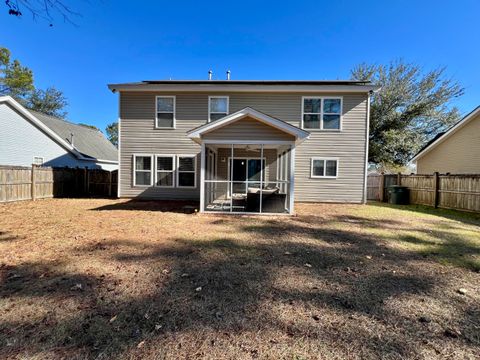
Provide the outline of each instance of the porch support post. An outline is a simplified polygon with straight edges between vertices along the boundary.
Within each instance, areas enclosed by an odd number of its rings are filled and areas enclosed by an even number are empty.
[[[295,183],[294,185],[295,179],[295,144],[291,145],[290,158],[290,180],[289,178],[290,186],[289,207],[289,213],[292,214],[294,213],[294,195]]]
[[[200,172],[201,176],[200,183],[200,212],[204,212],[205,210],[205,144],[206,143],[202,142],[201,147],[201,154],[200,165],[201,167]]]

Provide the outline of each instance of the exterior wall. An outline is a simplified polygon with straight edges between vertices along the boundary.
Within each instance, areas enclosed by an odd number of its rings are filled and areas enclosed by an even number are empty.
[[[434,172],[458,174],[476,174],[480,173],[480,115],[475,116],[469,122],[417,160],[417,174],[430,174]]]
[[[120,175],[120,197],[143,196],[153,198],[176,199],[199,199],[200,161],[197,157],[197,188],[193,190],[184,189],[136,188],[132,187],[132,154],[199,154],[200,146],[187,138],[186,133],[190,130],[206,123],[208,115],[208,95],[229,95],[229,114],[248,106],[296,126],[300,126],[302,114],[302,95],[315,96],[315,94],[293,93],[222,93],[215,92],[198,93],[120,92],[120,154],[121,158]],[[364,188],[367,102],[367,94],[345,94],[331,93],[330,96],[343,96],[342,131],[311,131],[310,137],[296,148],[295,201],[330,202],[362,202]],[[155,129],[155,99],[156,95],[176,95],[176,129],[168,130]],[[337,179],[311,179],[310,174],[311,157],[334,157],[339,159]],[[249,140],[253,134],[249,133],[244,135]],[[326,96],[324,92],[317,96]]]
[[[0,165],[32,166],[34,156],[44,157],[44,165],[55,167],[82,167],[99,168],[99,165],[89,161],[83,161],[79,160],[67,150],[61,146],[6,103],[1,103],[0,108]]]
[[[248,140],[266,140],[289,141],[293,141],[295,140],[294,136],[289,135],[282,131],[250,118],[246,118],[237,121],[228,126],[223,127],[206,134],[201,138],[211,140],[225,139],[232,140],[245,139],[248,133]]]

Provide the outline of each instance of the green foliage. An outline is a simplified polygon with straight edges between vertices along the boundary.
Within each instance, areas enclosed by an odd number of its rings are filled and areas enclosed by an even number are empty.
[[[27,108],[50,115],[61,118],[65,118],[67,114],[64,109],[67,105],[66,99],[62,92],[51,86],[45,90],[34,88],[33,73],[28,67],[22,66],[18,60],[11,60],[10,51],[6,48],[0,47],[0,96],[8,95],[14,98]]]
[[[100,131],[96,126],[88,124],[82,123],[77,124],[94,130]]]
[[[107,135],[107,138],[116,146],[118,146],[118,124],[117,122],[113,122],[113,123],[108,124],[105,130]]]
[[[463,88],[455,81],[444,77],[445,68],[438,68],[425,73],[419,65],[398,61],[385,65],[376,65],[360,64],[352,70],[351,75],[354,80],[369,80],[383,88],[372,96],[370,123],[370,134],[369,161],[379,164],[400,166],[405,165],[419,150],[424,143],[440,132],[444,130],[460,119],[458,108],[450,106],[450,102],[463,94]]]
[[[0,47],[0,95],[9,95],[20,100],[34,89],[33,82],[33,73],[29,68],[22,66],[18,60],[11,61],[10,51],[6,48]]]
[[[66,107],[67,103],[66,99],[62,92],[58,90],[53,87],[50,87],[45,90],[37,89],[33,90],[28,96],[26,100],[26,105],[29,109],[44,113],[45,114],[61,118],[66,118],[67,112],[62,110]]]

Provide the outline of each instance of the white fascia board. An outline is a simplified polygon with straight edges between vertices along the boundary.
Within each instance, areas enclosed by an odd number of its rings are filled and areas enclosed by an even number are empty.
[[[371,91],[377,92],[381,87],[373,85],[261,85],[207,84],[111,84],[107,87],[112,91],[151,91],[182,92],[182,91],[193,92],[280,92],[322,93],[367,93]]]
[[[221,119],[204,125],[187,134],[188,137],[194,139],[200,139],[201,135],[205,134],[238,121],[246,117],[250,117],[267,125],[278,129],[295,137],[299,140],[307,139],[310,134],[309,132],[269,116],[249,107],[247,107],[232,114],[228,115]]]

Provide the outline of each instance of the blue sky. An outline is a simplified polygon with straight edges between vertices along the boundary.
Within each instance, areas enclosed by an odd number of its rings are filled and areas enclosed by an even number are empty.
[[[465,87],[465,95],[454,103],[465,114],[480,104],[480,28],[478,24],[480,0],[444,1],[440,0],[310,1],[203,1],[74,1],[64,0],[80,13],[81,17],[73,18],[77,26],[63,23],[59,17],[51,28],[42,20],[33,21],[27,11],[21,19],[8,15],[3,2],[0,6],[0,45],[10,49],[13,56],[34,71],[36,86],[42,88],[53,86],[63,91],[68,98],[68,118],[73,121],[93,124],[103,130],[107,123],[117,120],[117,96],[107,89],[106,83],[135,81],[151,79],[206,79],[208,69],[213,69],[215,78],[224,79],[226,69],[232,70],[232,79],[349,79],[351,67],[361,62],[384,63],[400,58],[417,63],[427,69],[446,66],[448,76],[455,78]]]

